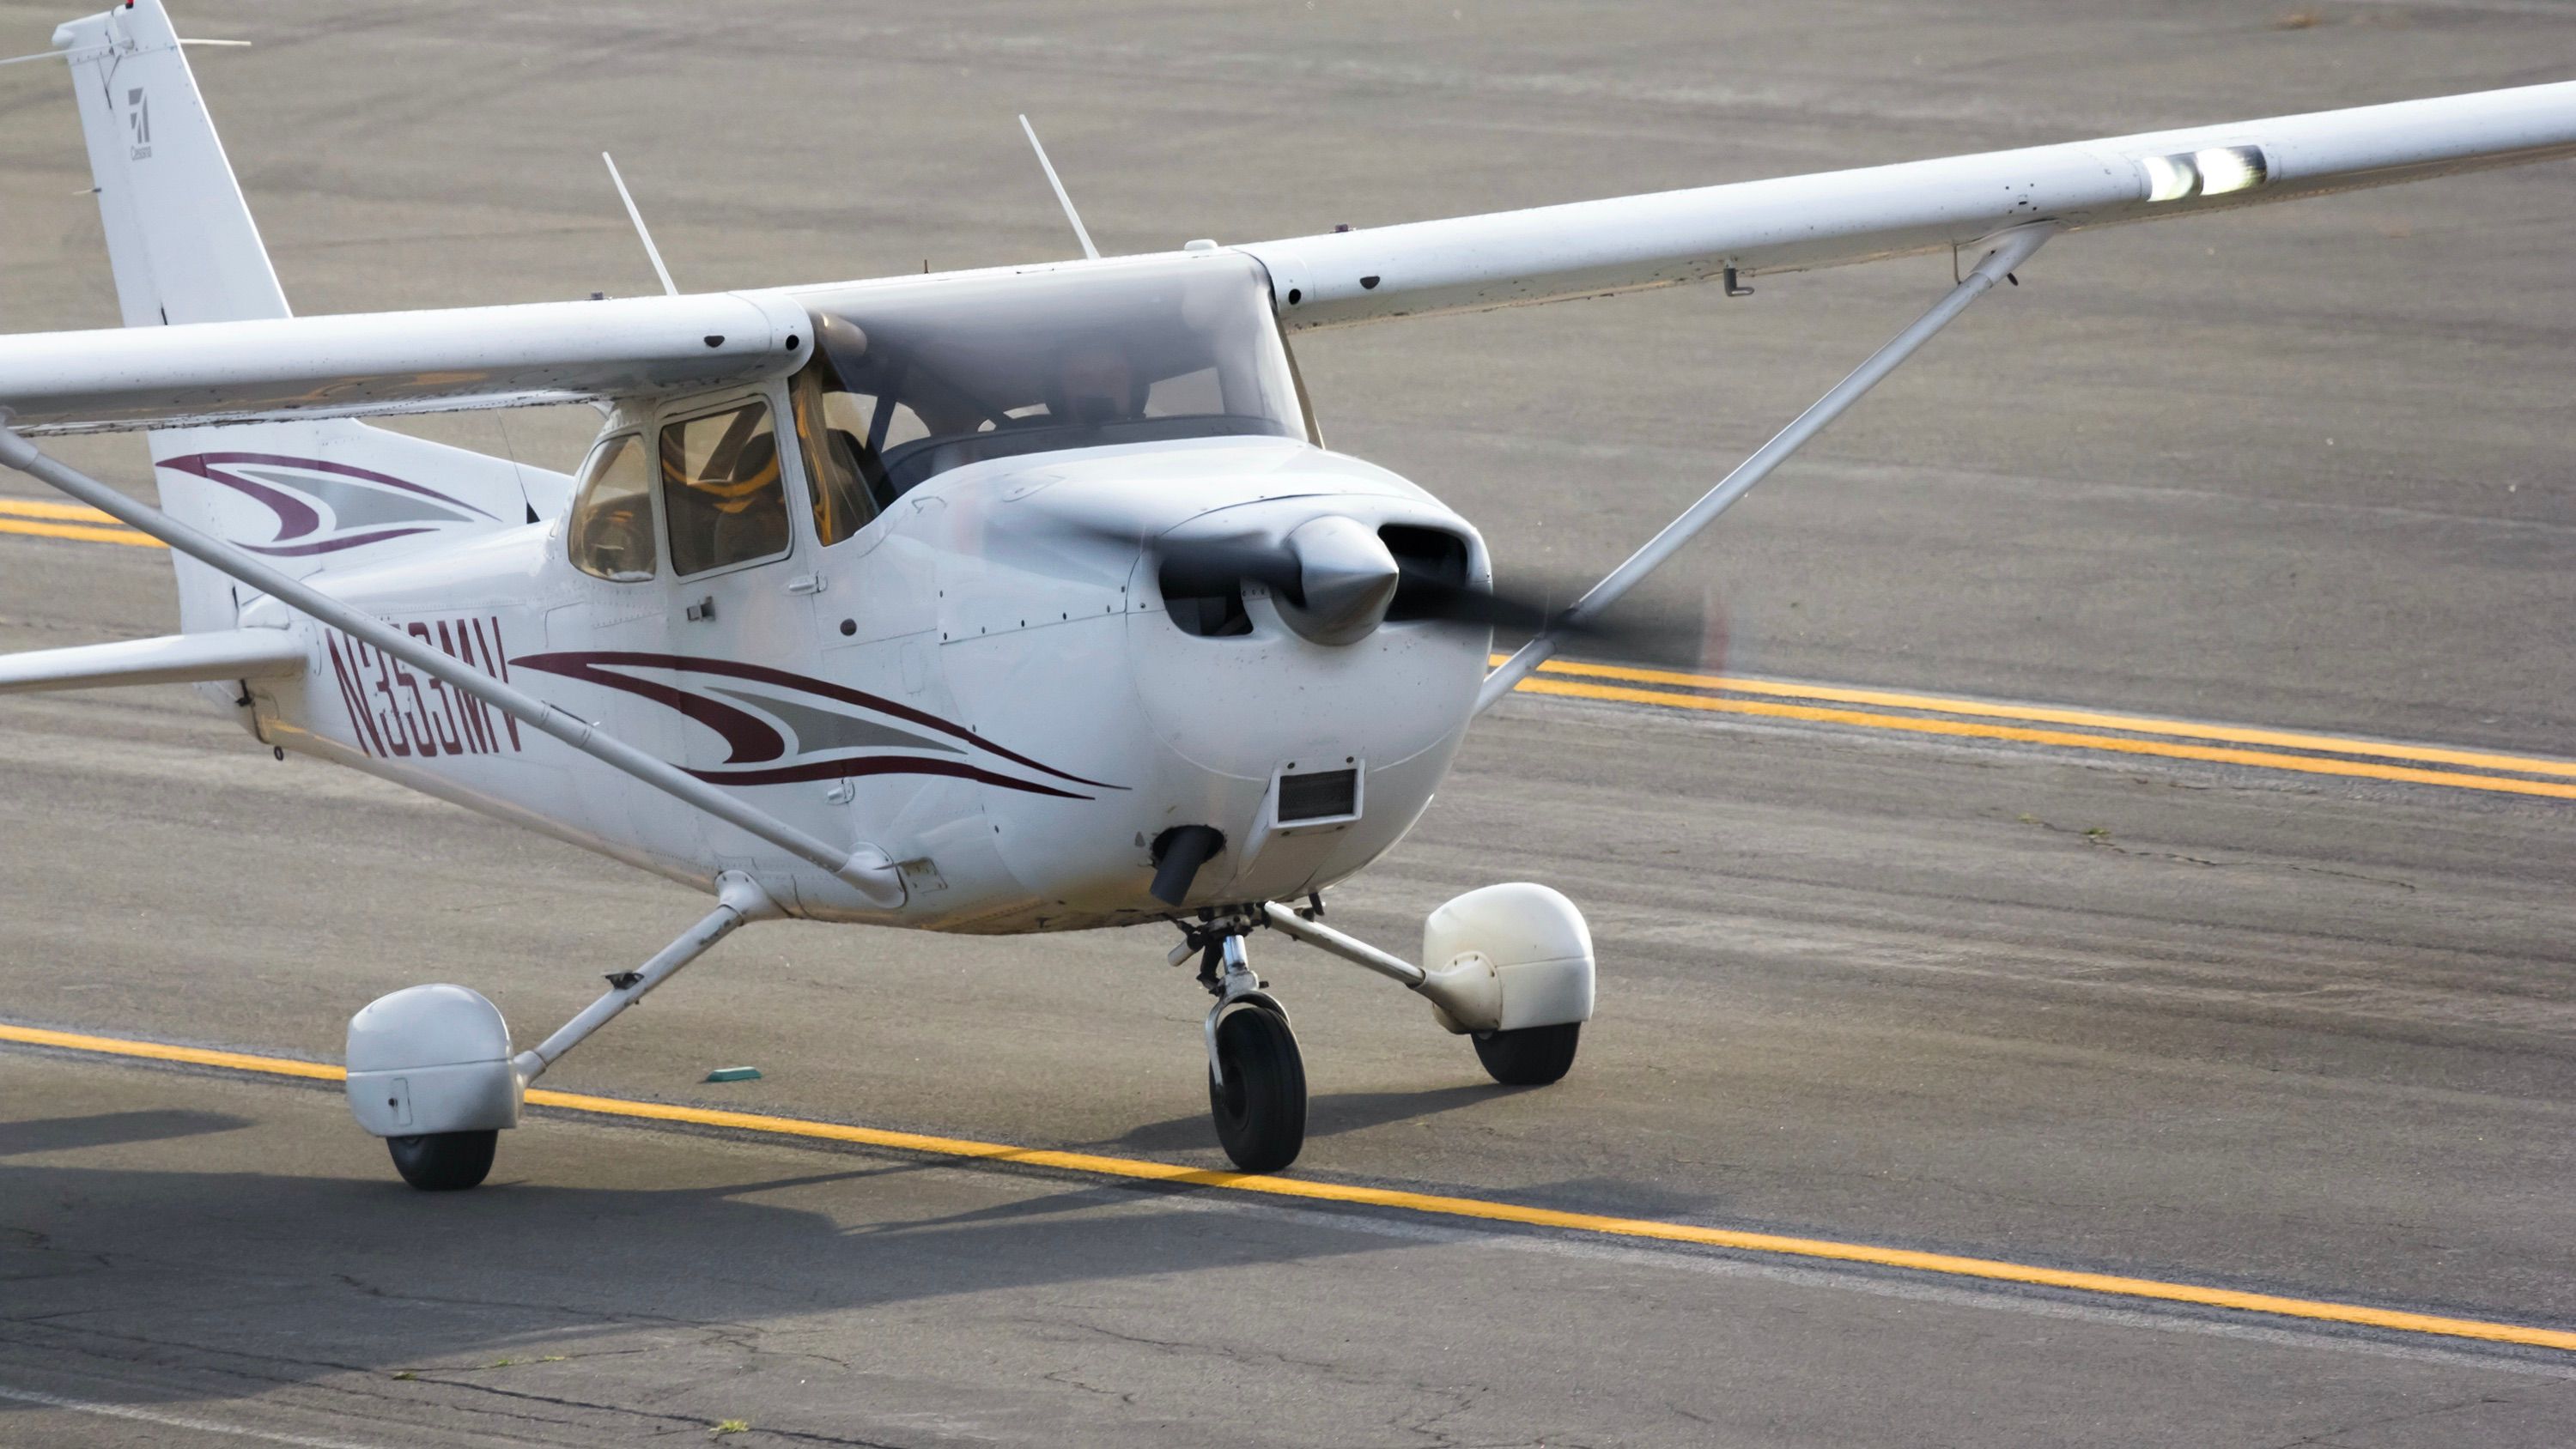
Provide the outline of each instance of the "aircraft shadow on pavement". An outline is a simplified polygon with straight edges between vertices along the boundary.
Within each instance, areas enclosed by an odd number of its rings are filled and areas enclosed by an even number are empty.
[[[1413,1092],[1392,1091],[1321,1094],[1310,1098],[1306,1134],[1311,1140],[1421,1118],[1503,1099],[1532,1089],[1478,1083]],[[1090,1144],[1089,1148],[1141,1152],[1174,1152],[1214,1150],[1217,1143],[1207,1113],[1196,1113],[1138,1126],[1118,1138]]]
[[[154,1141],[232,1131],[252,1125],[250,1119],[221,1113],[172,1109],[156,1109],[0,1122],[0,1158],[31,1154]]]
[[[505,1359],[526,1379],[551,1355],[678,1351],[705,1369],[709,1354],[756,1353],[759,1339],[817,1318],[925,1301],[1328,1257],[1404,1245],[1404,1240],[1316,1220],[1275,1221],[1248,1235],[1241,1218],[1155,1192],[864,1159],[844,1171],[654,1190],[541,1186],[499,1178],[472,1193],[420,1194],[391,1179],[0,1164],[0,1382],[32,1387],[110,1377],[124,1401],[192,1402],[242,1392],[253,1383],[410,1371],[426,1381],[507,1388]],[[524,1171],[545,1142],[534,1132],[516,1148]],[[231,1120],[176,1112],[121,1114],[201,1123]]]

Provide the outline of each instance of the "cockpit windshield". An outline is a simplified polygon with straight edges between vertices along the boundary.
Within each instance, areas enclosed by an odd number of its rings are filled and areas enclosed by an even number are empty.
[[[844,506],[827,511],[862,520],[936,473],[988,459],[1065,449],[1173,439],[1231,436],[1308,437],[1303,407],[1275,321],[1266,276],[1250,258],[1218,253],[1026,273],[875,284],[807,297],[818,346],[792,389],[820,505],[838,494]]]

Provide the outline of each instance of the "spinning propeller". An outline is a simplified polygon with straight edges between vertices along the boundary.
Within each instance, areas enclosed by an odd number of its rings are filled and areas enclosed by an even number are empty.
[[[1154,539],[1144,544],[1166,598],[1229,595],[1249,584],[1267,589],[1284,622],[1312,642],[1333,645],[1357,642],[1386,620],[1436,622],[1522,635],[1547,631],[1607,653],[1665,659],[1692,652],[1705,664],[1707,651],[1679,647],[1708,635],[1700,621],[1629,614],[1621,620],[1568,622],[1561,617],[1578,590],[1564,587],[1479,586],[1467,580],[1463,549],[1445,535],[1431,535],[1450,549],[1416,548],[1410,539],[1389,540],[1355,519],[1329,515],[1310,520],[1277,539],[1252,534]]]

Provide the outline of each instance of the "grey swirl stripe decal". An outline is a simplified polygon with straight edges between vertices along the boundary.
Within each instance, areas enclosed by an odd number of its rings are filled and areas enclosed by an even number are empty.
[[[271,557],[300,557],[331,553],[432,532],[448,525],[503,521],[471,503],[391,475],[317,458],[250,452],[210,452],[160,460],[157,466],[203,478],[262,504],[277,517],[276,536],[265,544],[236,540],[237,546]],[[301,477],[278,469],[294,469],[321,476]]]

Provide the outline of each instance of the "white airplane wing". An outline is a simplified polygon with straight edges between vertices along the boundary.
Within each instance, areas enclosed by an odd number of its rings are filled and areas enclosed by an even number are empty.
[[[2038,221],[2069,229],[2168,217],[2576,154],[2576,81],[2366,107],[1316,235],[1242,246],[1269,267],[1283,323],[1300,329],[1592,296],[1722,277],[1730,267],[1744,277],[1967,247],[2001,230]]]
[[[802,361],[804,309],[774,294],[756,292],[299,318],[290,311],[170,20],[158,3],[122,3],[62,26],[53,38],[74,83],[124,329],[0,336],[0,402],[19,431],[34,434],[232,422],[282,421],[602,398],[751,380]]]
[[[791,371],[810,344],[805,308],[778,293],[726,293],[425,311],[228,321],[0,336],[0,408],[22,434],[70,433],[211,423],[412,413],[609,398],[762,379]]]
[[[2167,217],[2576,154],[2576,82],[1316,235],[1239,247],[1268,267],[1282,322],[1297,329],[1590,296],[1720,277],[1802,269],[1969,247],[2019,225],[2072,229]],[[0,337],[0,404],[20,432],[39,434],[295,418],[375,415],[606,398],[747,381],[792,371],[810,345],[804,308],[787,292],[734,293],[419,312],[202,322]]]

